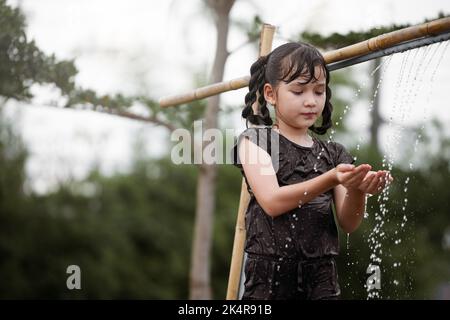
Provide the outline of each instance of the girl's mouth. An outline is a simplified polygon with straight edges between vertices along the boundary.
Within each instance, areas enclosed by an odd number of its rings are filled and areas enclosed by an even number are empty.
[[[316,115],[316,113],[310,112],[308,113],[301,113],[302,116],[308,117],[312,117]]]

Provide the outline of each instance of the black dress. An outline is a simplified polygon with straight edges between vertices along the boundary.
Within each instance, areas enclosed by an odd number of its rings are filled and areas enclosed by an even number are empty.
[[[248,190],[251,196],[245,218],[246,228],[246,240],[245,249],[248,258],[245,267],[245,286],[244,299],[312,299],[335,298],[340,292],[337,277],[336,264],[334,258],[339,252],[338,233],[332,210],[333,191],[329,190],[303,205],[275,218],[266,214],[255,198],[247,181]],[[271,155],[273,165],[280,186],[290,185],[308,180],[327,172],[341,163],[354,163],[354,159],[341,144],[332,141],[328,142],[313,137],[313,147],[304,147],[293,142],[269,127],[256,127],[246,129],[239,137],[232,151],[233,164],[241,169],[242,175],[246,178],[237,151],[240,142],[245,136]]]

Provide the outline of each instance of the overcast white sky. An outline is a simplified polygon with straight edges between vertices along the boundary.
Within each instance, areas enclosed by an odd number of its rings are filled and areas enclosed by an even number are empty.
[[[101,93],[144,93],[156,99],[164,95],[180,93],[193,88],[193,74],[208,71],[212,62],[215,45],[215,30],[200,0],[175,1],[133,0],[9,0],[9,4],[20,4],[27,17],[29,37],[35,39],[39,47],[47,53],[55,53],[59,59],[75,59],[79,72],[77,83],[86,88],[92,88]],[[37,190],[43,191],[54,182],[69,176],[82,178],[94,161],[99,163],[105,172],[126,169],[132,154],[132,141],[137,134],[146,139],[149,149],[154,156],[162,153],[169,142],[165,130],[137,122],[91,112],[57,109],[43,105],[53,93],[49,90],[36,88],[37,98],[33,105],[9,104],[7,111],[17,124],[32,154],[27,168]],[[278,26],[274,47],[281,45],[288,38],[307,28],[324,34],[364,29],[396,23],[420,23],[426,18],[436,17],[439,11],[450,12],[450,2],[446,0],[361,1],[355,0],[333,1],[288,0],[266,1],[236,1],[231,14],[233,20],[248,21],[258,12],[265,22]],[[430,93],[430,100],[426,101],[426,95],[410,95],[412,99],[402,97],[402,111],[408,121],[415,122],[424,116],[424,109],[442,112],[442,119],[450,120],[447,93],[450,85],[450,50],[447,50],[435,75],[435,83],[431,86],[426,83],[437,57],[431,62],[423,82],[410,86],[410,90]],[[256,53],[248,46],[230,56],[226,66],[225,80],[246,75]],[[403,56],[399,55],[392,60],[383,83],[382,107],[387,108],[393,104],[399,89],[395,86]],[[362,138],[366,111],[360,103],[354,103],[354,130],[360,130]],[[245,89],[223,94],[223,103],[229,105],[242,105]],[[229,51],[245,41],[242,32],[233,26],[229,36]],[[414,60],[411,55],[406,60],[414,71],[424,51],[420,51]],[[235,115],[236,128],[245,128],[239,120],[240,110]],[[408,112],[408,105],[415,103],[414,108]],[[443,48],[436,55],[444,53]]]

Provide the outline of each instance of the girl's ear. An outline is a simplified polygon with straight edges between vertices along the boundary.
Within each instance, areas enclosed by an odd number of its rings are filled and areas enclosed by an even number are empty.
[[[263,88],[264,96],[265,99],[269,104],[274,105],[276,104],[275,91],[274,91],[272,86],[268,83],[266,83]]]

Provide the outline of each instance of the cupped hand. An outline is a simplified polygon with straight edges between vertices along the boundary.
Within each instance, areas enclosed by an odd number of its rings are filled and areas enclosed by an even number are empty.
[[[380,192],[393,182],[394,178],[391,175],[389,171],[383,170],[376,171],[369,171],[361,182],[358,187],[359,190],[368,194],[372,195],[376,194]]]
[[[354,165],[346,164],[339,164],[336,168],[336,177],[339,184],[341,184],[348,189],[359,189],[359,187],[368,173],[372,167],[368,164],[362,164],[356,167]]]

